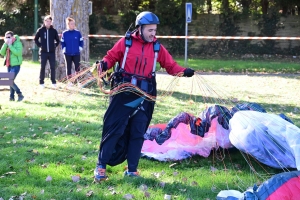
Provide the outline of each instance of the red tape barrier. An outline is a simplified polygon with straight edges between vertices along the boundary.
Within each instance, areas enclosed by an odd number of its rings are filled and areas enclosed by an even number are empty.
[[[191,39],[212,39],[217,40],[224,39],[229,40],[227,39],[234,40],[300,40],[300,37],[261,37],[255,36],[251,37],[247,36],[156,36],[157,38],[161,38],[180,39],[186,39],[184,38]],[[88,35],[88,37],[93,38],[120,38],[125,36],[123,35]],[[20,39],[34,39],[34,36],[20,36]],[[4,37],[0,37],[0,39],[4,39]]]

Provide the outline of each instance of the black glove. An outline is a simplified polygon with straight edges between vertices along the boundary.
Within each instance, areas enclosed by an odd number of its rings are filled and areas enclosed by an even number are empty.
[[[194,70],[190,68],[186,68],[184,71],[184,75],[182,76],[187,77],[192,77],[193,76],[195,71]]]
[[[95,63],[95,64],[99,64],[100,62],[100,68],[98,70],[100,70],[101,69],[103,72],[107,70],[108,69],[107,62],[104,62],[102,59],[101,61],[97,60]]]

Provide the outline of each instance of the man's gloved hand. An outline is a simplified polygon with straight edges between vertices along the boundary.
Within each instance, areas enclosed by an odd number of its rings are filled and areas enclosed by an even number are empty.
[[[193,76],[195,71],[194,70],[190,68],[186,68],[184,71],[184,75],[182,76],[187,77],[192,77]]]
[[[108,68],[107,64],[108,63],[103,61],[103,60],[99,61],[96,61],[95,63],[98,69],[98,72],[100,70],[104,72],[105,70],[106,72]]]

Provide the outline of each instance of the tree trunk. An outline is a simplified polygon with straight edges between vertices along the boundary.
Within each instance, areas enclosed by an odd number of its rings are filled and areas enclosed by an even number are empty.
[[[244,15],[249,14],[250,8],[250,6],[252,2],[252,0],[241,0],[241,2],[243,9],[243,14],[246,14]]]
[[[263,14],[267,14],[268,13],[269,1],[270,0],[261,0],[262,12]]]
[[[230,14],[229,13],[229,0],[222,0],[222,5],[221,12],[226,15]]]
[[[212,10],[212,4],[211,0],[207,0],[207,13],[210,14],[211,14]]]
[[[70,0],[66,1],[56,0],[50,0],[50,13],[53,19],[53,26],[57,31],[61,38],[61,33],[66,30],[66,26],[65,19],[68,17],[72,17],[75,21],[76,25],[76,29],[79,30],[84,38],[84,46],[81,52],[81,61],[89,62],[89,40],[88,36],[89,32],[89,21],[88,4],[88,0]],[[65,63],[64,56],[61,49],[61,45],[59,45],[56,50],[56,80],[60,80],[66,76],[66,68]],[[74,68],[72,71],[74,72]]]

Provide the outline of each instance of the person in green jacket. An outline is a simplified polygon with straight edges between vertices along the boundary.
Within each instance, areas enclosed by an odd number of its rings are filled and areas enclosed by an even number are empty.
[[[7,67],[7,71],[10,73],[14,73],[14,80],[18,74],[19,73],[23,58],[22,57],[22,51],[23,47],[21,42],[19,36],[14,34],[12,31],[7,31],[5,34],[3,47],[2,45],[0,52],[0,53],[5,59],[4,65]],[[15,101],[15,93],[17,93],[18,97],[17,101],[22,101],[24,97],[18,86],[14,82],[12,86],[10,86],[10,96],[9,100],[11,101]]]

